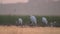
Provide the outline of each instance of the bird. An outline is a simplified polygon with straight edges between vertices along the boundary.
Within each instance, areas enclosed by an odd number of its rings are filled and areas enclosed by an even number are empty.
[[[22,18],[18,18],[18,20],[16,22],[17,25],[23,25],[23,21]]]
[[[48,20],[44,17],[42,17],[42,23],[46,24],[47,26],[48,24]]]
[[[32,15],[30,16],[31,24],[36,25],[37,25],[37,20],[35,16]]]

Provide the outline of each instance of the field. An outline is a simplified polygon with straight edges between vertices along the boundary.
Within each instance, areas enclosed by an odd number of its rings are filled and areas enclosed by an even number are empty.
[[[30,27],[26,26],[26,27],[14,26],[0,26],[0,34],[60,34],[60,28],[58,27]]]

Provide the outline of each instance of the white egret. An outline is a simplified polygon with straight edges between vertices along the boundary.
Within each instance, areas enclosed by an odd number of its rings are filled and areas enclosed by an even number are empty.
[[[23,21],[22,18],[18,18],[18,21],[17,19],[16,24],[23,25]]]
[[[48,24],[48,20],[44,17],[42,17],[42,23],[46,24],[47,26]]]
[[[36,25],[37,25],[37,20],[35,16],[30,16],[31,24]]]

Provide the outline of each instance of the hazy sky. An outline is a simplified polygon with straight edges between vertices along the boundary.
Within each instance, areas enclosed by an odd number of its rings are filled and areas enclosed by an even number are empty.
[[[18,3],[18,2],[22,3],[26,3],[30,0],[0,0],[0,3],[5,3],[3,4],[10,3]]]
[[[6,4],[9,3],[19,3],[17,2],[24,3],[28,3],[30,1],[28,0],[0,0],[0,3]],[[49,1],[51,1],[55,2],[60,1],[60,0],[43,0],[48,2]]]

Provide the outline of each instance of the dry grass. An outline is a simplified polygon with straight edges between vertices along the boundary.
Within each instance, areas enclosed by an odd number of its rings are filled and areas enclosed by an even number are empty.
[[[17,26],[19,27],[15,26],[0,26],[0,34],[60,34],[60,28],[52,27],[23,27]]]

